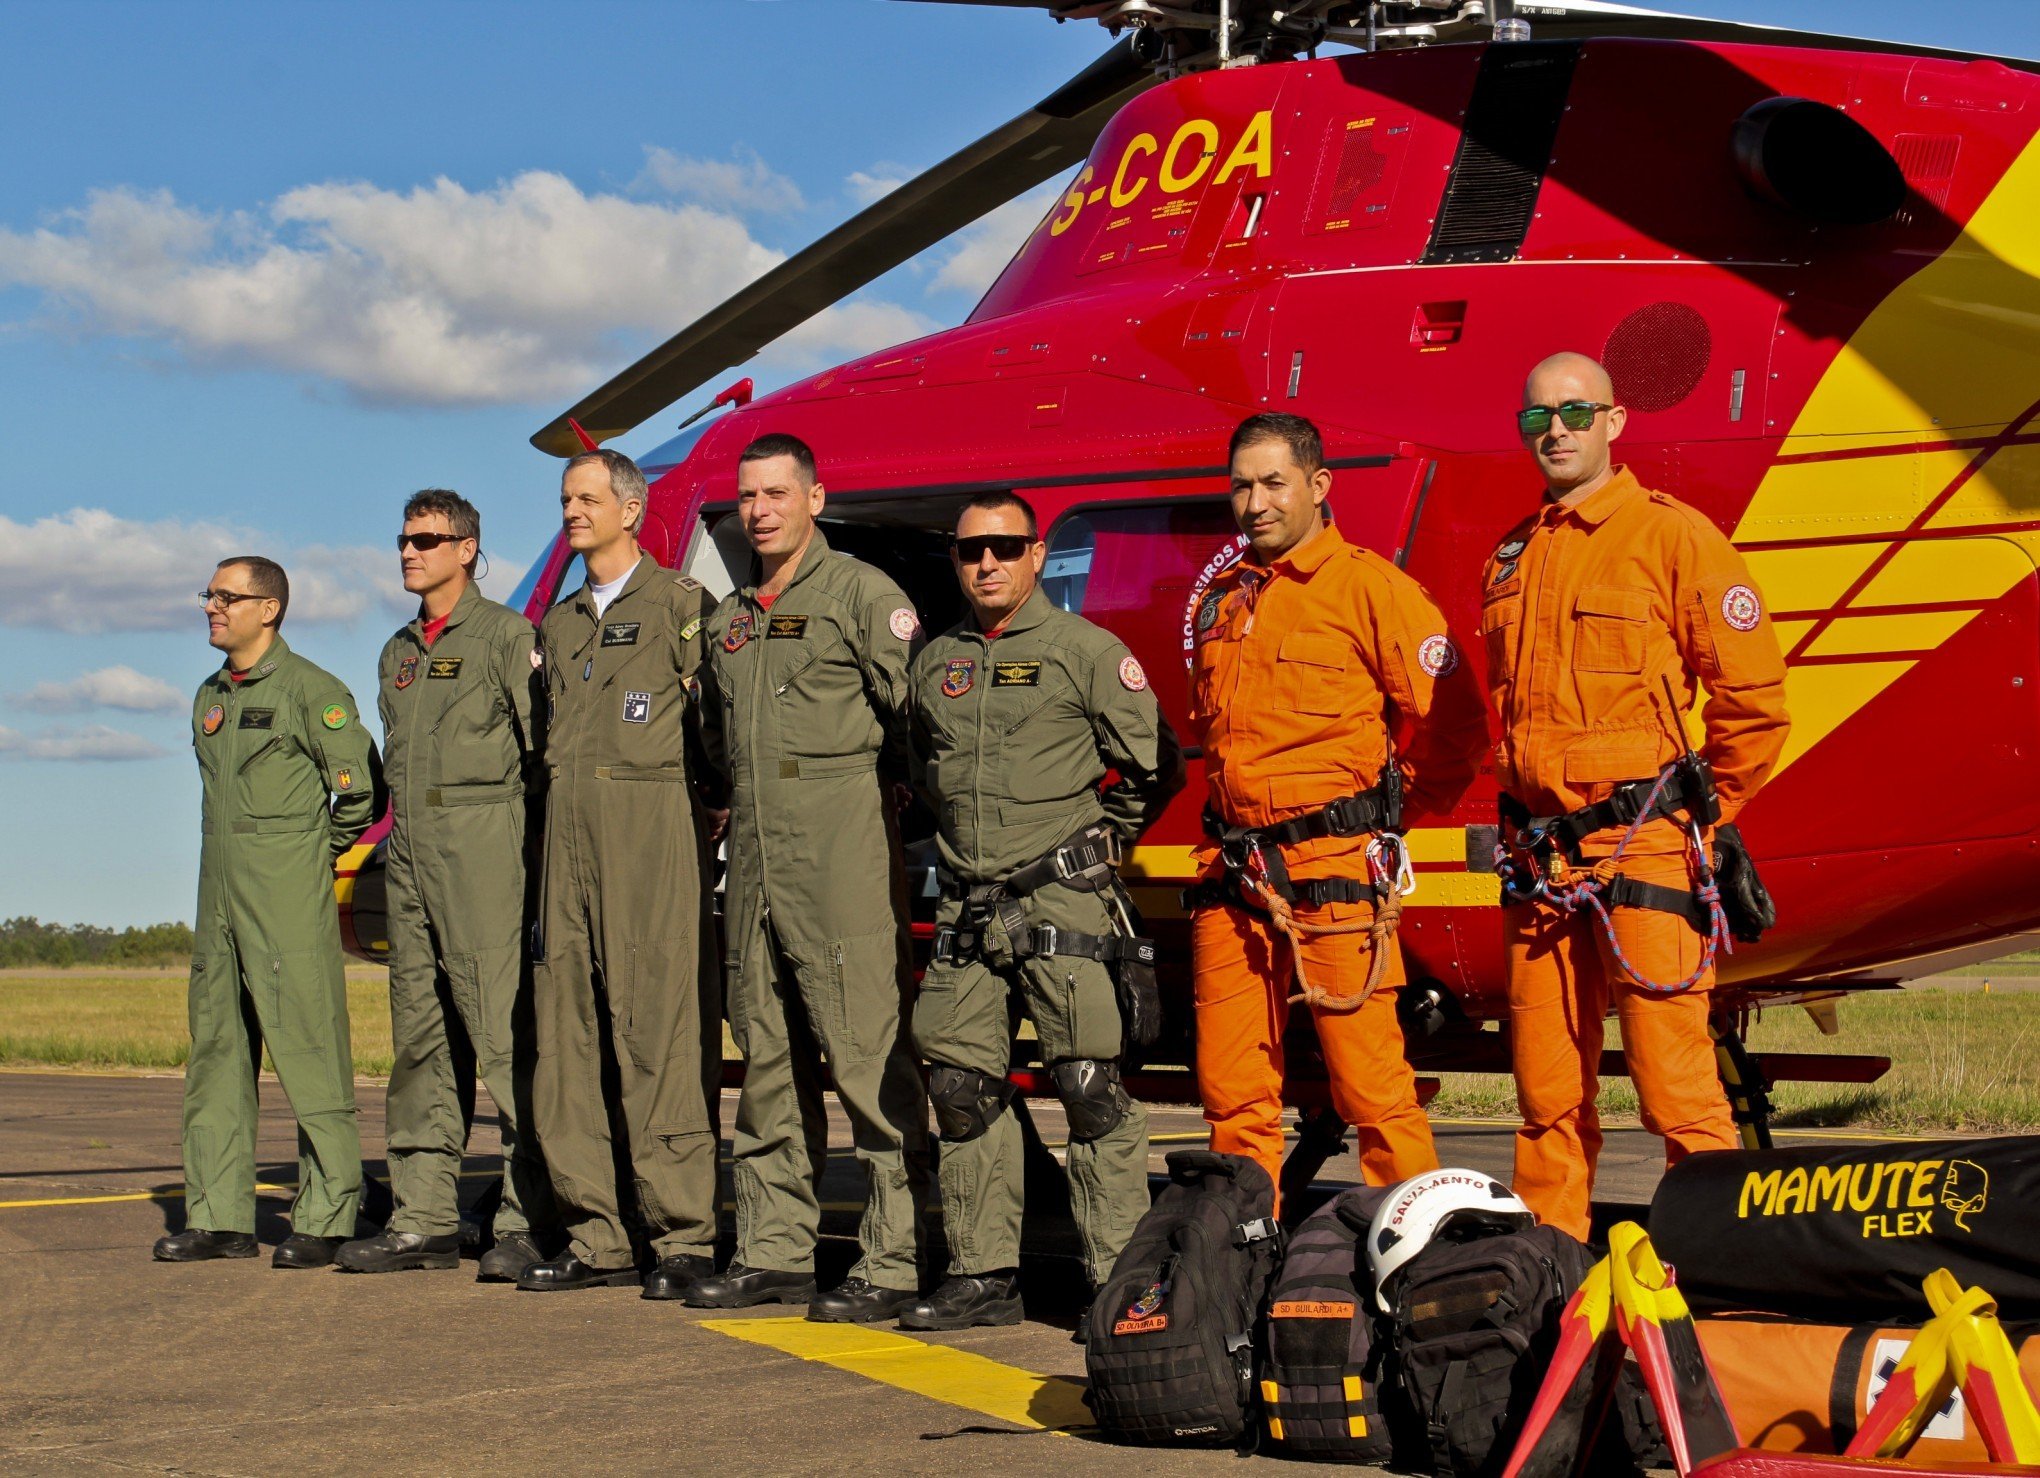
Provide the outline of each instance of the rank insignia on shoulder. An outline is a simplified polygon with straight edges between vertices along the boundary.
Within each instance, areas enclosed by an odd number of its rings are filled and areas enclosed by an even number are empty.
[[[394,686],[400,690],[407,688],[415,680],[419,661],[416,656],[403,658],[399,664],[394,679]]]
[[[351,790],[353,781],[352,773],[349,768],[342,767],[336,770],[334,776],[334,790],[342,792]]]
[[[323,725],[332,731],[344,728],[348,721],[348,714],[344,705],[332,704],[323,709],[322,718]],[[244,712],[244,727],[246,717]],[[268,726],[265,721],[264,727]]]
[[[809,618],[805,615],[784,614],[767,616],[766,639],[799,639],[804,637]]]
[[[1123,687],[1130,691],[1139,692],[1147,688],[1148,682],[1143,668],[1136,658],[1128,654],[1119,664],[1118,675]]]
[[[636,645],[641,624],[637,622],[606,623],[602,628],[601,645],[604,647]]]
[[[224,717],[223,705],[215,703],[206,710],[201,721],[201,728],[206,735],[213,735],[221,727]]]
[[[441,680],[458,679],[465,659],[460,657],[431,659],[427,668],[428,678]]]
[[[273,728],[274,710],[267,708],[246,708],[240,712],[238,727],[243,730],[269,730]],[[344,710],[340,710],[342,724],[345,720]],[[339,727],[329,722],[329,727]]]
[[[732,616],[722,643],[724,650],[731,653],[738,651],[751,637],[753,621],[750,612],[741,611]]]
[[[902,607],[892,611],[888,622],[889,628],[893,635],[902,641],[912,641],[921,629],[917,614],[911,607]]]
[[[651,695],[647,692],[627,691],[624,696],[622,718],[625,723],[648,724],[651,705]]]
[[[991,684],[993,688],[1008,687],[1035,687],[1039,685],[1040,673],[1043,664],[1039,661],[993,661]]]
[[[697,616],[683,626],[680,633],[680,640],[685,641],[691,641],[699,634],[704,624],[705,618]]]
[[[948,660],[941,690],[946,697],[953,698],[961,697],[973,687],[976,662],[974,658]]]

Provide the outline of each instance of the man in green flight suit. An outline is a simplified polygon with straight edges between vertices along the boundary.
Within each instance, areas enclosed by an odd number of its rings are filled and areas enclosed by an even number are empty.
[[[279,632],[290,600],[286,572],[265,557],[239,556],[221,562],[202,598],[213,646],[225,655],[224,666],[199,687],[193,711],[193,741],[203,786],[202,851],[189,1000],[191,1048],[186,1070],[183,1123],[187,1229],[156,1241],[154,1257],[175,1262],[255,1255],[257,1080],[265,1044],[298,1123],[300,1162],[291,1233],[273,1254],[274,1267],[324,1267],[353,1232],[363,1184],[345,982],[332,865],[374,819],[380,785],[378,757],[349,692],[336,678],[290,651]]]
[[[695,810],[695,706],[709,598],[698,582],[661,567],[636,541],[649,502],[645,478],[630,458],[602,448],[567,462],[560,497],[567,541],[585,562],[586,584],[546,613],[539,630],[549,705],[546,756],[549,777],[540,932],[535,957],[537,1038],[536,1131],[571,1245],[564,1255],[526,1267],[517,1286],[538,1291],[639,1283],[633,1231],[658,1261],[642,1280],[644,1298],[676,1298],[711,1271],[717,1228],[717,1117],[721,1050],[719,977],[700,962],[708,932],[701,833]]]
[[[531,1131],[532,1020],[526,949],[528,808],[540,752],[536,631],[524,615],[483,597],[474,582],[480,518],[471,502],[449,490],[427,489],[406,501],[398,543],[404,588],[420,600],[419,616],[389,639],[379,661],[379,702],[392,821],[387,858],[393,1065],[387,1093],[386,1139],[395,1210],[382,1234],[343,1246],[335,1264],[352,1273],[457,1267],[460,1254],[458,1176],[474,1112],[476,1077],[487,1086],[501,1124],[504,1170],[492,1249],[482,1258],[479,1281],[514,1281],[543,1255],[532,1235],[533,1220],[550,1221],[551,1194]]]
[[[871,566],[831,550],[815,523],[825,500],[811,449],[793,436],[769,435],[750,443],[738,461],[738,520],[757,558],[749,583],[719,604],[711,621],[703,718],[711,756],[732,782],[724,924],[732,1026],[747,1067],[733,1138],[738,1250],[730,1268],[689,1292],[689,1306],[733,1309],[769,1301],[808,1303],[811,1320],[865,1323],[891,1317],[916,1298],[927,1166],[926,1096],[900,1018],[909,983],[904,882],[892,782],[904,782],[908,663],[920,628],[914,608],[895,583]],[[813,1268],[827,1140],[819,1058],[825,1057],[868,1179],[859,1262],[841,1287],[816,1296]]]
[[[1148,1205],[1146,1112],[1122,1088],[1119,1060],[1126,1035],[1148,1045],[1159,1027],[1152,943],[1139,938],[1115,865],[1183,784],[1181,753],[1140,664],[1117,637],[1052,605],[1038,587],[1046,555],[1032,507],[1010,492],[975,496],[961,511],[952,551],[971,614],[924,649],[912,667],[913,751],[921,787],[937,817],[944,890],[934,952],[913,1016],[915,1046],[928,1060],[951,1269],[947,1282],[901,1315],[901,1327],[939,1331],[1019,1322],[1023,1312],[1017,1284],[1023,1189],[1021,1128],[1009,1112],[1010,992],[1035,1024],[1041,1060],[1068,1115],[1067,1175],[1091,1285],[1102,1284]],[[1101,791],[1108,768],[1121,778]]]

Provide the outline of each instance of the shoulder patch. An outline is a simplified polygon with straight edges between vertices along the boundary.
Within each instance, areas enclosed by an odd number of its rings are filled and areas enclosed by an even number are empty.
[[[1763,614],[1760,598],[1751,586],[1739,583],[1728,588],[1722,597],[1721,610],[1723,620],[1732,628],[1742,633],[1755,630]]]
[[[1442,679],[1457,669],[1460,660],[1456,646],[1447,634],[1439,633],[1426,638],[1418,647],[1418,664],[1425,673],[1435,679]]]
[[[893,611],[888,621],[889,629],[895,637],[904,642],[913,640],[921,629],[917,614],[911,607],[901,607]]]
[[[1129,654],[1121,660],[1118,666],[1118,676],[1123,687],[1130,691],[1137,692],[1147,690],[1148,680],[1142,667],[1136,658]]]
[[[327,705],[322,714],[322,723],[330,730],[339,730],[344,728],[348,721],[348,713],[344,706],[337,704]]]
[[[705,621],[705,617],[697,616],[684,625],[680,632],[680,640],[685,641],[691,641],[700,633]]]

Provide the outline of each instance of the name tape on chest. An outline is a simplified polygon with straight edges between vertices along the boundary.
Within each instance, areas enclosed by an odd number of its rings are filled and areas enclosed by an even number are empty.
[[[647,692],[627,691],[623,698],[622,720],[627,723],[642,724],[648,723],[651,709],[651,695]]]
[[[428,665],[427,674],[429,680],[458,680],[465,659],[460,657],[431,659]]]
[[[784,614],[780,615],[770,615],[767,620],[766,639],[803,639],[810,619],[807,615]]]
[[[994,688],[1009,687],[1039,687],[1042,661],[992,661],[992,673],[990,686]]]
[[[239,715],[238,727],[243,730],[273,730],[275,710],[268,708],[244,708]]]
[[[637,644],[641,623],[637,622],[604,623],[601,634],[601,646],[605,648],[617,646],[632,646]]]

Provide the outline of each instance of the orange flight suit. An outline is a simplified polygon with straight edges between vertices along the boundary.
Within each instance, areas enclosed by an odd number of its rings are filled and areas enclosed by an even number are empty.
[[[1413,579],[1328,526],[1270,569],[1244,561],[1216,579],[1196,607],[1191,726],[1202,743],[1211,810],[1229,826],[1264,828],[1375,787],[1388,755],[1391,726],[1406,726],[1397,746],[1407,811],[1446,811],[1472,777],[1488,735],[1480,694],[1439,609]],[[1198,1083],[1214,1150],[1253,1156],[1278,1182],[1283,1141],[1283,1034],[1295,981],[1287,941],[1263,914],[1228,906],[1205,906],[1193,914],[1193,941]],[[1336,1110],[1356,1129],[1362,1173],[1370,1184],[1387,1184],[1438,1167],[1428,1123],[1417,1101],[1394,1005],[1404,970],[1398,949],[1376,994],[1355,1014],[1313,1010]],[[1305,939],[1304,963],[1312,984],[1336,995],[1356,995],[1365,985],[1373,953],[1363,932]],[[1292,879],[1368,878],[1366,835],[1312,839],[1281,850]],[[1372,922],[1371,902],[1295,908],[1299,923]],[[1222,877],[1213,843],[1196,858],[1206,877]]]
[[[1497,783],[1535,816],[1556,816],[1605,800],[1620,783],[1651,778],[1682,753],[1680,719],[1705,687],[1703,758],[1711,763],[1724,821],[1732,821],[1772,770],[1787,738],[1783,660],[1763,602],[1739,553],[1705,516],[1616,468],[1610,481],[1573,507],[1550,501],[1506,536],[1486,566],[1482,621],[1492,698],[1502,720]],[[1604,1020],[1612,999],[1645,1127],[1665,1138],[1668,1163],[1694,1151],[1739,1145],[1707,1032],[1712,969],[1682,995],[1648,993],[1623,971],[1589,911],[1570,916],[1542,903],[1504,907],[1514,1065],[1523,1124],[1516,1138],[1514,1189],[1543,1220],[1584,1239],[1601,1135],[1595,1105]],[[1683,918],[1660,911],[1621,907],[1612,924],[1631,966],[1661,985],[1683,980],[1700,961],[1704,941]],[[1695,887],[1681,826],[1657,817],[1639,828],[1620,861],[1622,874],[1683,891]],[[1579,849],[1587,862],[1614,854],[1623,829],[1611,828],[1586,838]],[[1677,699],[1677,715],[1664,692],[1667,678]]]

